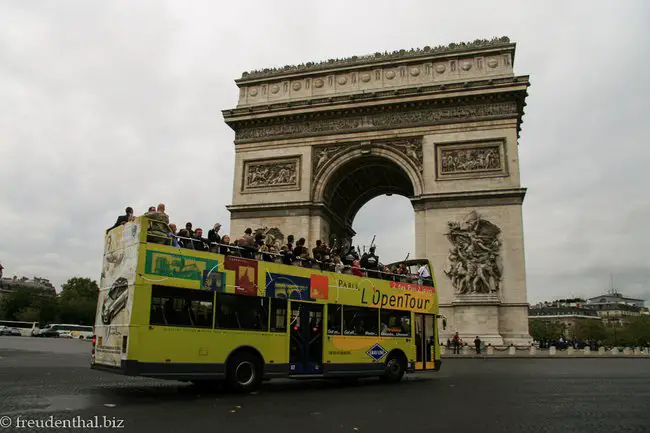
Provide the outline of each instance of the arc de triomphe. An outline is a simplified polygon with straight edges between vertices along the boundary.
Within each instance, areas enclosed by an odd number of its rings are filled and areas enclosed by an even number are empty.
[[[230,206],[232,235],[239,236],[246,227],[277,227],[284,233],[306,238],[310,249],[317,239],[352,238],[352,223],[357,212],[369,200],[382,194],[398,194],[410,198],[415,212],[415,256],[429,258],[435,269],[442,313],[447,319],[447,331],[441,331],[441,341],[457,331],[470,345],[476,335],[493,345],[530,343],[522,218],[522,206],[526,190],[520,186],[518,140],[530,77],[513,75],[515,46],[507,37],[448,46],[370,55],[245,73],[236,83],[240,90],[237,107],[223,112],[225,121],[235,132],[236,149],[233,202]]]

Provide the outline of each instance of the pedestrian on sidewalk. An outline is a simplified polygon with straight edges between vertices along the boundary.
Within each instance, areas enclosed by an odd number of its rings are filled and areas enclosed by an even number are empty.
[[[454,354],[460,354],[460,338],[458,332],[456,332],[454,336],[452,341],[454,349]]]
[[[479,337],[480,336],[476,336],[476,338],[474,341],[476,353],[478,356],[481,352],[481,341]]]

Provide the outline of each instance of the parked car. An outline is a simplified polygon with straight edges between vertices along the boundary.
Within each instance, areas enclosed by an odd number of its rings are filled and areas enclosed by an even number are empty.
[[[19,328],[16,328],[4,326],[0,326],[0,335],[7,336],[21,336],[22,334]]]
[[[57,338],[60,336],[58,331],[54,329],[48,328],[44,329],[41,329],[38,333],[34,334],[35,337],[52,338]]]

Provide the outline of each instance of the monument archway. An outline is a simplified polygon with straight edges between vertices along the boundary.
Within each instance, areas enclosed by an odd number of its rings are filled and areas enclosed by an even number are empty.
[[[387,193],[409,197],[415,213],[415,256],[430,259],[436,275],[441,312],[447,319],[447,330],[441,330],[441,341],[457,332],[468,342],[479,336],[486,344],[529,344],[528,315],[523,235],[522,206],[526,191],[519,181],[518,142],[529,81],[527,76],[514,76],[513,67],[515,44],[504,38],[418,50],[403,51],[244,73],[236,82],[240,90],[238,106],[223,112],[225,121],[235,132],[235,166],[233,200],[231,206],[231,235],[238,236],[247,228],[277,228],[285,236],[305,237],[310,248],[317,239],[348,238],[355,236],[352,226],[355,215],[370,199]]]

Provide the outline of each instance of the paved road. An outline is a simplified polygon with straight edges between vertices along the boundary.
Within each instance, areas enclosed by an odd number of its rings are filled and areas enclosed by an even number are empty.
[[[447,360],[438,374],[412,376],[398,385],[384,385],[373,379],[347,386],[334,382],[279,381],[267,383],[257,395],[236,396],[218,392],[203,395],[187,384],[124,377],[89,370],[88,342],[12,337],[0,337],[0,424],[3,416],[9,416],[15,425],[18,415],[23,420],[95,420],[123,420],[124,431],[143,432],[299,432],[388,432],[392,433],[431,432],[443,429],[456,432],[650,432],[650,359],[459,359]],[[0,429],[0,433],[4,431],[44,431],[36,428]],[[85,431],[61,428],[53,431]]]

